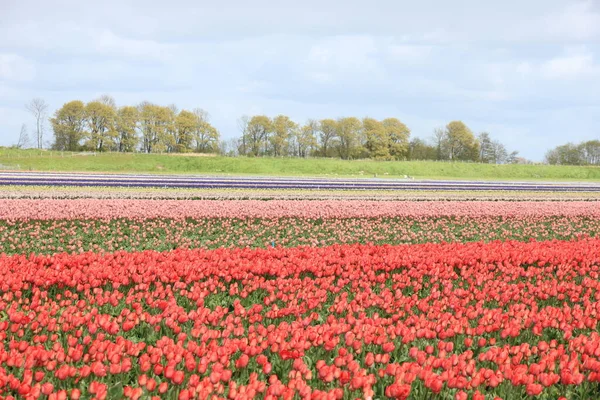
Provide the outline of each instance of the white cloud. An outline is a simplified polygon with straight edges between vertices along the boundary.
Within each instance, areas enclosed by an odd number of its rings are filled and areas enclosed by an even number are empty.
[[[519,62],[516,67],[516,73],[522,77],[526,77],[530,75],[533,71],[533,68],[530,62]]]
[[[36,70],[32,62],[17,54],[0,54],[0,80],[3,80],[17,82],[25,82],[30,81],[35,78]]]
[[[307,75],[312,79],[320,83],[329,82],[340,82],[358,78],[370,80],[381,78],[384,72],[378,59],[379,47],[376,39],[370,36],[362,35],[358,36],[340,36],[327,38],[320,40],[309,49],[304,65],[307,69]]]
[[[412,64],[427,61],[432,52],[433,47],[426,45],[416,45],[398,44],[389,46],[388,52],[393,59],[401,62],[407,64]]]
[[[582,41],[583,40],[597,39],[600,35],[600,13],[595,7],[595,0],[577,0],[569,3],[564,9],[556,11],[550,14],[543,19],[543,29],[554,36]]]
[[[284,113],[301,118],[345,115],[406,116],[406,124],[428,136],[434,122],[458,118],[491,129],[496,138],[511,131],[514,137],[541,133],[557,141],[564,140],[564,129],[544,122],[540,109],[566,118],[579,113],[587,118],[576,118],[573,129],[586,135],[600,125],[600,114],[589,111],[589,105],[600,104],[600,76],[597,56],[600,50],[600,0],[507,0],[499,3],[473,0],[402,2],[390,0],[344,0],[288,2],[228,0],[226,8],[218,2],[183,0],[162,1],[158,0],[106,0],[101,4],[78,1],[0,0],[0,106],[18,109],[32,97],[43,97],[55,108],[74,97],[87,101],[102,93],[112,93],[120,104],[132,104],[145,99],[163,104],[176,103],[182,108],[203,107],[215,115],[215,122],[226,138],[236,134],[235,119],[243,113]],[[0,121],[0,133],[17,131],[22,121],[16,114],[6,113]],[[538,159],[543,151],[523,139],[523,155]],[[567,107],[575,112],[561,114]]]
[[[592,53],[584,49],[570,50],[567,55],[553,58],[543,63],[540,68],[543,77],[550,79],[567,79],[565,80],[579,79],[597,75],[600,71],[599,67],[594,62],[594,58]]]
[[[130,39],[121,37],[108,30],[104,30],[100,33],[91,35],[94,39],[96,52],[102,53],[115,54],[123,57],[156,59],[165,61],[174,59],[173,54],[176,46],[170,45],[165,45],[152,40],[146,40]]]

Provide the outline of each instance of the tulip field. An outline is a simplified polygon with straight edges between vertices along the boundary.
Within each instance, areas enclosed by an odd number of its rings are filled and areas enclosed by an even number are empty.
[[[323,199],[319,200],[205,200],[104,198],[2,198],[0,204],[0,399],[459,399],[600,399],[600,202],[595,199],[491,201],[469,200],[440,201]]]

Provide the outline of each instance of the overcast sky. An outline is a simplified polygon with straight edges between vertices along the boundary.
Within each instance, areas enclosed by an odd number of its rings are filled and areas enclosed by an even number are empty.
[[[311,118],[351,116],[398,117],[411,128],[413,136],[429,138],[433,130],[456,118],[462,120],[475,132],[487,131],[527,158],[540,161],[548,148],[570,141],[600,139],[600,0],[508,0],[502,1],[460,0],[382,1],[328,0],[178,1],[0,0],[0,146],[16,143],[23,122],[33,129],[33,121],[23,107],[33,97],[45,98],[52,111],[74,98],[89,101],[103,94],[111,94],[120,106],[145,100],[165,105],[175,103],[181,108],[204,107],[224,138],[237,137],[236,119],[243,114],[287,114],[299,123]]]

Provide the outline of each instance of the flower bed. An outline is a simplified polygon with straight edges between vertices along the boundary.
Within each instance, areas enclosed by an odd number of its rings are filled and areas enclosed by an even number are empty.
[[[109,398],[152,396],[205,399],[213,394],[223,398],[393,398],[431,399],[437,392],[456,399],[513,398],[537,395],[541,398],[594,398],[600,379],[600,336],[597,331],[599,315],[600,240],[588,239],[578,241],[461,243],[390,246],[340,245],[321,248],[294,248],[191,250],[40,255],[0,255],[0,375],[0,396],[6,397]]]

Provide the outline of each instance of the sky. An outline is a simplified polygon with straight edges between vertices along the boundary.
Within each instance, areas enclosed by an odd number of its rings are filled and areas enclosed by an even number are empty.
[[[600,139],[600,0],[507,0],[501,1],[461,0],[448,1],[350,0],[264,0],[178,1],[0,0],[0,145],[16,144],[23,123],[33,132],[34,121],[23,106],[34,97],[44,98],[52,112],[74,98],[89,102],[104,94],[112,95],[120,106],[146,101],[188,109],[199,107],[208,111],[212,122],[226,139],[239,136],[236,120],[243,114],[289,115],[294,121],[349,116],[381,118],[397,117],[411,129],[413,137],[430,138],[434,129],[454,120],[462,120],[476,133],[484,131],[530,160],[541,161],[549,148],[568,142]],[[48,122],[46,139],[52,139]]]

